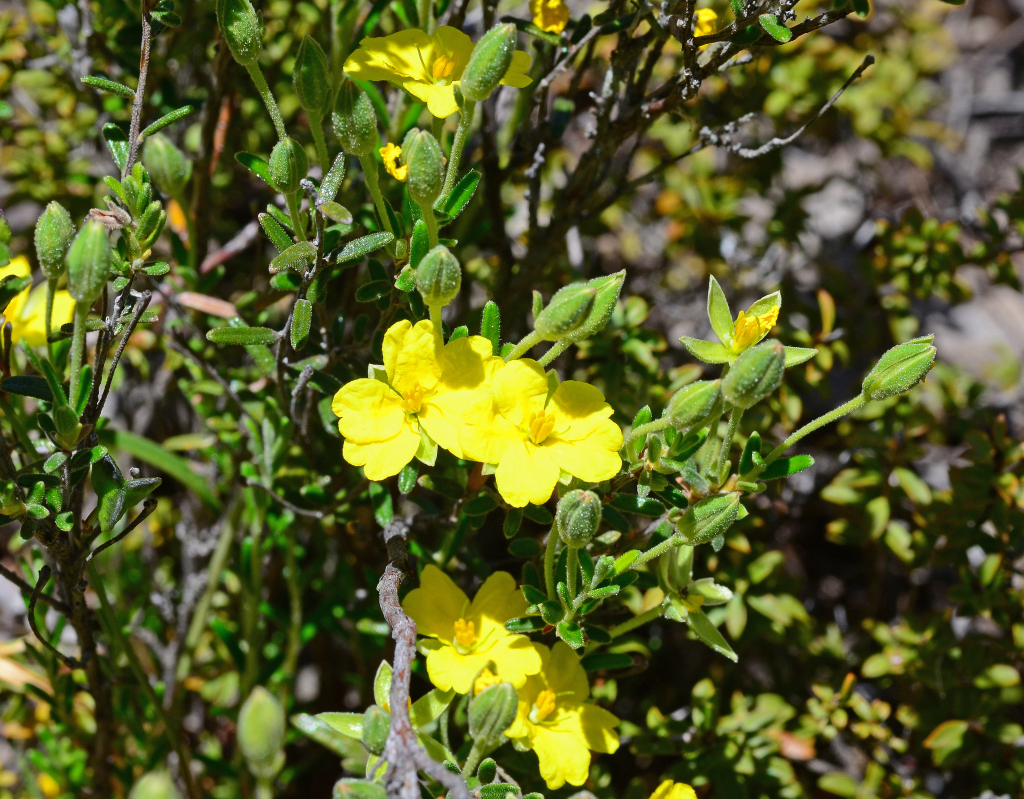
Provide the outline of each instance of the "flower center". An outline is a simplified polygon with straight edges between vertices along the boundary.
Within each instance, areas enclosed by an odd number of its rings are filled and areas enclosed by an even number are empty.
[[[555,424],[555,415],[543,410],[532,412],[529,421],[528,428],[530,440],[536,444],[541,444],[553,431]]]
[[[476,634],[474,622],[465,620],[461,618],[454,623],[455,638],[455,642],[457,646],[467,649],[471,648],[476,641]]]
[[[774,327],[778,317],[778,308],[761,315],[749,315],[744,311],[740,311],[734,323],[732,349],[733,353],[738,353],[755,344]]]
[[[443,54],[435,59],[432,68],[432,75],[435,82],[447,80],[451,75],[454,69],[456,62],[456,54],[450,56]]]
[[[538,694],[530,714],[530,720],[535,723],[542,721],[554,711],[556,706],[556,693],[550,689],[545,689]]]
[[[403,398],[402,407],[407,411],[414,414],[421,410],[424,397],[426,393],[417,382],[406,394]]]
[[[475,681],[473,687],[473,694],[474,696],[491,686],[500,683],[501,679],[489,669],[486,668]]]

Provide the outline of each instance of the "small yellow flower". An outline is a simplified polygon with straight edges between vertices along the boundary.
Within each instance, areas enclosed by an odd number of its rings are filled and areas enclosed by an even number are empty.
[[[408,166],[404,165],[398,166],[398,160],[402,154],[401,147],[390,142],[383,147],[379,148],[379,152],[382,158],[386,171],[394,178],[402,182],[406,181],[408,176]]]
[[[690,785],[682,783],[677,783],[670,780],[664,780],[651,795],[649,799],[697,799],[695,791]]]
[[[12,323],[12,344],[22,340],[30,346],[38,346],[46,343],[45,312],[47,287],[45,281],[31,289],[27,288],[15,296],[3,310],[4,321]],[[66,290],[55,291],[52,320],[52,331],[58,331],[62,325],[72,321],[76,302]],[[25,277],[31,275],[31,268],[27,259],[23,256],[17,256],[6,266],[0,268],[0,280],[10,275]]]
[[[560,641],[550,650],[542,646],[541,656],[543,662],[539,674],[529,677],[519,691],[519,705],[516,719],[506,732],[508,737],[536,752],[539,760],[541,774],[549,789],[555,790],[567,783],[578,786],[585,783],[589,775],[590,751],[614,753],[620,744],[614,727],[620,722],[613,714],[588,701],[589,684],[579,658],[568,645]]]
[[[419,29],[403,30],[385,37],[369,37],[362,40],[359,47],[345,62],[344,71],[355,80],[389,81],[401,87],[426,104],[431,114],[438,118],[446,118],[458,110],[453,88],[460,84],[462,75],[474,46],[472,40],[463,32],[451,26],[441,26],[432,36]],[[521,88],[531,84],[531,79],[527,75],[531,61],[529,54],[517,50],[501,84]]]
[[[505,622],[524,613],[528,605],[512,576],[505,572],[494,572],[482,585],[471,603],[467,596],[443,571],[431,564],[426,566],[420,578],[420,587],[410,592],[403,602],[404,611],[416,622],[419,634],[435,639],[421,645],[428,650],[426,665],[431,682],[440,690],[454,690],[459,693],[478,692],[491,684],[506,681],[517,687],[522,686],[530,674],[536,674],[541,668],[540,648],[524,636],[508,632],[504,627]]]
[[[464,410],[479,389],[502,364],[501,358],[493,355],[490,340],[479,336],[463,337],[444,345],[431,322],[424,320],[414,324],[404,319],[389,328],[383,342],[384,369],[387,381],[363,378],[349,382],[338,391],[333,400],[332,409],[339,418],[339,430],[344,437],[343,456],[351,465],[362,466],[369,480],[380,480],[398,473],[415,456],[423,441],[423,434],[458,457],[463,457],[459,436]]]
[[[563,471],[587,482],[599,482],[615,475],[622,465],[618,451],[623,441],[621,430],[610,418],[612,410],[598,389],[588,384],[576,381],[563,381],[549,397],[548,377],[538,362],[521,358],[504,365],[491,380],[489,392],[483,390],[467,407],[459,441],[467,458],[496,466],[496,484],[501,495],[512,507],[523,507],[529,503],[542,504],[549,499]]]
[[[733,330],[733,338],[729,348],[732,354],[737,355],[756,344],[768,334],[778,319],[780,307],[776,305],[764,313],[749,315],[749,311],[740,311],[734,323]]]
[[[50,774],[43,772],[36,777],[37,784],[44,796],[48,799],[54,799],[61,794],[61,786]]]
[[[560,34],[565,28],[569,19],[569,8],[563,0],[530,0],[530,10],[534,24],[540,29],[551,33]]]
[[[718,17],[714,10],[708,8],[697,9],[694,18],[693,35],[696,37],[710,35],[716,32],[716,25],[714,24]]]

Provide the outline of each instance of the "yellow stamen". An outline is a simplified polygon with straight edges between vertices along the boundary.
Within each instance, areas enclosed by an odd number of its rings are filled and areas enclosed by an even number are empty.
[[[475,626],[473,621],[467,621],[460,618],[454,623],[455,639],[455,643],[463,647],[470,647],[475,643],[476,639]]]
[[[409,391],[403,399],[402,406],[405,410],[411,413],[419,413],[422,407],[422,403],[426,392],[417,383]]]
[[[530,417],[528,427],[530,440],[536,444],[541,444],[552,433],[555,423],[555,416],[544,410],[532,412]]]
[[[777,307],[764,314],[749,316],[744,311],[740,312],[734,323],[732,349],[733,353],[739,353],[761,340],[774,327],[779,314],[779,308]]]
[[[544,689],[537,697],[534,704],[534,715],[537,721],[542,721],[555,710],[556,702],[556,693],[550,689]]]
[[[393,177],[400,181],[406,181],[408,176],[408,166],[404,165],[398,166],[398,160],[402,153],[401,147],[390,142],[379,149],[386,171]]]
[[[448,79],[452,73],[454,69],[456,61],[456,54],[450,56],[443,54],[435,59],[432,68],[432,76],[435,81]]]
[[[485,669],[474,682],[473,689],[473,695],[476,695],[492,685],[500,683],[501,679],[489,669]]]

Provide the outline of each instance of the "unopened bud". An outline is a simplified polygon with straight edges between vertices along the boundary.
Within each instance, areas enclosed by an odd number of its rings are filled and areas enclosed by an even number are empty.
[[[739,513],[740,493],[736,492],[724,495],[705,498],[689,508],[675,521],[677,533],[688,545],[693,546],[705,543],[725,533],[735,521]]]
[[[676,428],[683,429],[699,428],[718,410],[721,397],[721,380],[713,381],[698,381],[683,387],[672,396],[667,405],[665,415]]]
[[[408,167],[407,184],[410,199],[422,207],[432,207],[442,189],[445,175],[444,157],[440,147],[436,140],[429,132],[413,128],[406,136],[402,145],[403,158]]]
[[[309,166],[308,159],[302,146],[292,138],[284,138],[277,143],[272,151],[269,163],[269,171],[271,179],[276,187],[284,194],[292,194],[300,190],[300,181],[307,176]]]
[[[602,518],[602,504],[600,499],[594,492],[578,489],[567,492],[559,501],[556,512],[556,525],[559,536],[566,545],[577,549],[586,546],[597,532]]]
[[[293,70],[293,83],[300,106],[317,119],[322,118],[329,108],[330,95],[328,59],[317,41],[308,35],[304,35],[297,52]]]
[[[107,230],[102,222],[94,219],[87,222],[75,238],[67,254],[67,288],[72,297],[77,301],[91,305],[100,297],[110,273],[112,254]]]
[[[156,134],[146,139],[143,149],[143,164],[158,187],[174,199],[182,196],[191,174],[191,164],[180,149],[163,134]]]
[[[180,799],[181,796],[170,775],[164,771],[152,771],[141,776],[132,787],[128,799]]]
[[[379,756],[383,753],[390,726],[390,716],[384,709],[374,703],[368,707],[363,716],[361,741],[368,751]]]
[[[548,304],[535,319],[534,327],[544,340],[556,341],[577,329],[585,322],[593,307],[597,290],[590,285],[581,283],[567,286],[557,291]]]
[[[592,279],[586,284],[595,289],[595,297],[593,305],[584,323],[571,333],[570,340],[575,341],[581,340],[593,335],[603,329],[610,320],[616,306],[625,278],[625,270],[610,275]]]
[[[676,593],[689,584],[692,578],[694,548],[688,544],[672,548],[663,554],[659,560],[660,574],[664,588]]]
[[[415,285],[427,307],[445,306],[457,296],[460,290],[462,276],[461,267],[455,256],[443,245],[437,245],[424,256],[415,272]]]
[[[470,101],[480,101],[488,98],[509,69],[514,55],[517,35],[515,24],[510,23],[497,25],[487,32],[475,46],[463,73],[460,86],[463,97]]]
[[[38,220],[35,229],[35,245],[40,266],[45,276],[52,281],[58,279],[65,270],[65,258],[74,238],[75,232],[73,223],[69,213],[58,202],[52,201],[46,208]]]
[[[235,60],[244,66],[255,65],[261,50],[263,31],[261,22],[249,0],[217,0],[217,20],[222,34]]]
[[[785,359],[784,347],[779,343],[774,341],[760,344],[745,351],[736,361],[722,380],[722,394],[726,403],[744,409],[749,408],[770,395],[781,383],[784,371]]]
[[[496,745],[502,734],[514,721],[518,708],[518,695],[511,683],[504,682],[488,687],[471,700],[468,717],[470,736],[484,747]]]
[[[333,125],[339,141],[345,151],[357,156],[369,155],[377,146],[379,141],[376,112],[368,95],[349,78],[344,76],[339,87],[332,116]]]
[[[237,727],[237,743],[242,753],[250,765],[268,765],[274,763],[284,746],[285,740],[285,714],[278,700],[262,686],[257,686],[252,691],[240,709]]]
[[[913,339],[888,350],[864,379],[862,386],[863,393],[872,400],[879,400],[905,393],[922,381],[935,362],[936,348],[932,345],[933,335]]]

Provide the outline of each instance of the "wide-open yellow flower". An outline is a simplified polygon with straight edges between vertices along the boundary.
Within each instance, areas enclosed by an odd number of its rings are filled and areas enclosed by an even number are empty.
[[[45,281],[31,289],[27,288],[15,296],[3,310],[4,321],[12,323],[12,344],[24,340],[29,346],[38,346],[46,343],[45,312],[47,287]],[[57,331],[63,325],[72,321],[76,302],[66,290],[55,291],[52,320],[52,330]],[[18,277],[28,277],[31,273],[30,264],[24,256],[17,256],[6,266],[0,268],[0,280],[10,275]]]
[[[344,65],[344,71],[355,80],[388,81],[399,86],[426,104],[431,114],[438,118],[446,118],[458,110],[453,88],[460,84],[462,75],[474,46],[468,35],[451,26],[440,26],[432,36],[419,29],[403,30],[385,37],[369,37],[362,40],[359,48],[349,56]],[[527,75],[532,60],[525,51],[516,51],[501,84],[521,88],[531,84],[531,79]]]
[[[540,29],[551,33],[560,34],[565,29],[570,15],[569,8],[563,0],[530,0],[529,5],[533,23]]]
[[[417,453],[425,436],[459,457],[463,457],[459,436],[464,410],[475,393],[502,364],[501,359],[493,355],[490,341],[480,336],[463,337],[444,345],[431,322],[424,320],[414,324],[405,320],[390,326],[382,346],[386,382],[375,378],[353,380],[337,391],[331,407],[339,419],[339,430],[344,437],[343,456],[351,465],[362,466],[369,480],[380,480],[397,474]]]
[[[659,785],[651,795],[649,799],[697,799],[695,791],[690,785],[682,783],[678,783],[671,780],[666,780],[659,784]]]
[[[393,177],[398,180],[403,182],[407,180],[408,176],[408,166],[404,164],[399,167],[398,160],[402,154],[401,147],[389,141],[384,147],[379,148],[379,152],[382,158],[386,171]]]
[[[466,458],[496,465],[496,484],[501,496],[513,507],[523,507],[529,503],[542,504],[550,498],[563,470],[584,481],[595,483],[615,476],[622,465],[618,451],[623,441],[621,430],[610,418],[612,410],[596,387],[577,381],[564,381],[549,395],[549,380],[542,366],[534,360],[520,359],[504,365],[493,377],[489,392],[483,391],[467,406],[460,441]]]
[[[734,323],[732,341],[730,345],[730,352],[736,356],[761,341],[771,330],[775,325],[779,315],[780,306],[776,305],[763,314],[749,314],[750,309],[746,311],[740,311]]]
[[[589,775],[591,751],[614,753],[620,744],[614,728],[619,722],[618,718],[603,708],[586,701],[589,695],[589,684],[578,655],[564,642],[558,641],[551,650],[542,649],[542,666],[538,675],[529,677],[519,691],[519,705],[516,718],[506,732],[508,737],[536,752],[540,765],[540,772],[549,789],[555,790],[567,783],[578,786],[584,784]]]
[[[432,564],[426,566],[420,578],[420,587],[410,592],[403,602],[404,611],[416,622],[419,634],[435,639],[422,645],[428,649],[426,664],[431,682],[439,689],[469,694],[479,674],[480,689],[493,682],[506,681],[517,687],[522,686],[529,675],[537,673],[541,667],[540,647],[524,636],[507,632],[504,622],[524,613],[528,605],[512,576],[504,571],[488,576],[471,603],[466,594],[441,570]],[[488,662],[493,663],[493,670],[488,668]]]
[[[715,22],[718,18],[716,12],[709,8],[697,9],[694,16],[693,33],[694,37],[715,34],[716,27]]]

